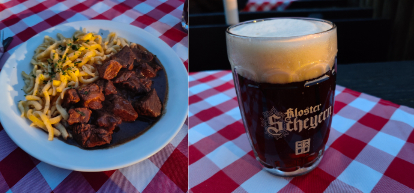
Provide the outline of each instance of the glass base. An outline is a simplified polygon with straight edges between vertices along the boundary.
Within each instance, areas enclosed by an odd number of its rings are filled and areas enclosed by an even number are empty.
[[[324,155],[320,155],[319,157],[315,159],[314,163],[307,167],[298,167],[298,169],[290,172],[283,171],[277,168],[270,168],[264,167],[263,169],[272,174],[278,176],[287,177],[291,177],[303,175],[308,173],[318,166],[323,156]]]

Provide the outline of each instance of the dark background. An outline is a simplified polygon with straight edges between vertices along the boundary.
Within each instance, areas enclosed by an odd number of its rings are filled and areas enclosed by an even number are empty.
[[[338,40],[338,77],[337,84],[361,92],[373,95],[398,104],[414,107],[414,0],[300,0],[292,2],[285,11],[247,12],[243,11],[239,12],[239,22],[263,18],[286,17],[308,17],[324,19],[334,22],[337,26]],[[209,70],[230,70],[230,65],[227,58],[225,31],[228,26],[225,22],[222,1],[212,0],[208,9],[203,5],[204,0],[189,0],[190,11],[189,20],[189,34],[191,38],[189,42],[189,68],[190,72]],[[239,10],[245,6],[247,0],[238,0]],[[197,6],[205,8],[199,10]]]

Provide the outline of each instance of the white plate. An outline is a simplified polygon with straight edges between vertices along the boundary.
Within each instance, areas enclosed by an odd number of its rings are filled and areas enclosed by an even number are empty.
[[[101,171],[117,169],[128,166],[146,159],[160,150],[172,140],[184,123],[188,110],[188,74],[183,64],[176,54],[165,42],[137,27],[125,24],[102,20],[91,20],[63,24],[44,31],[38,34],[19,46],[9,58],[2,69],[0,77],[0,120],[6,132],[17,145],[32,156],[42,161],[61,168],[80,171]],[[45,35],[55,38],[57,33],[61,33],[66,37],[71,37],[73,33],[82,28],[94,32],[103,33],[104,38],[112,31],[132,42],[139,43],[159,58],[165,69],[168,77],[169,90],[167,104],[165,108],[166,112],[156,124],[142,135],[131,141],[113,148],[97,150],[84,150],[56,139],[52,141],[47,141],[47,134],[39,129],[28,126],[30,122],[20,116],[20,112],[17,107],[18,100],[24,100],[25,93],[21,90],[24,85],[21,71],[29,72],[33,67],[30,62],[35,50],[42,42]]]

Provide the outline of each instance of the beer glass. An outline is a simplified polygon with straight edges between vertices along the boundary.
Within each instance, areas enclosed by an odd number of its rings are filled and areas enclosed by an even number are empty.
[[[228,58],[230,62],[240,110],[247,136],[256,158],[268,172],[280,176],[293,176],[302,175],[314,169],[321,161],[329,134],[332,120],[336,79],[337,34],[335,24],[325,20],[306,18],[273,18],[245,22],[229,27],[226,31],[226,38]]]

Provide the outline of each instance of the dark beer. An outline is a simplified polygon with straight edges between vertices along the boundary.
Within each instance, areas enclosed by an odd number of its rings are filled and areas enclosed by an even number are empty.
[[[256,158],[270,173],[282,176],[293,176],[305,174],[315,168],[321,160],[329,134],[332,120],[336,80],[336,61],[337,45],[336,28],[334,24],[323,20],[304,18],[278,18],[255,21],[249,21],[229,27],[226,34],[228,56],[231,66],[240,109],[245,129]]]
[[[282,171],[291,172],[296,170],[301,167],[308,167],[314,163],[323,153],[329,134],[333,111],[336,75],[334,68],[318,78],[305,81],[283,84],[259,83],[237,74],[237,69],[234,69],[235,78],[234,80],[238,95],[240,108],[245,126],[256,156],[263,166],[270,168],[277,168]]]

